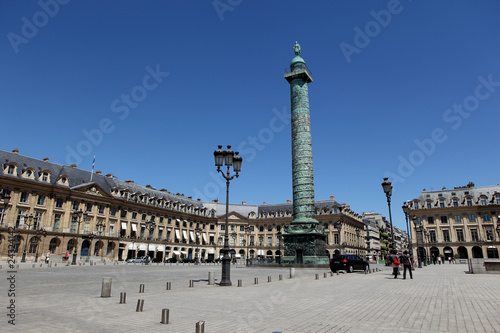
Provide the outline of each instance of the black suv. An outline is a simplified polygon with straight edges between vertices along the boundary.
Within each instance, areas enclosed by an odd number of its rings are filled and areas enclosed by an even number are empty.
[[[348,272],[348,273],[352,273],[354,270],[358,270],[365,271],[369,269],[369,263],[354,255],[344,254],[346,255],[336,255],[330,259],[330,267],[333,273],[340,270],[344,270]]]

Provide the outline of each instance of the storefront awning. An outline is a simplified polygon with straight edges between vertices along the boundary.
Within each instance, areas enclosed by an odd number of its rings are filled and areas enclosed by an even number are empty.
[[[257,255],[264,255],[264,251],[262,250],[258,250],[257,253]]]
[[[179,230],[175,230],[175,234],[176,238],[180,240],[180,235]]]
[[[130,250],[137,250],[137,244],[130,244],[128,248]]]
[[[165,246],[164,245],[160,245],[157,247],[157,251],[160,252],[166,251],[165,250]]]
[[[196,241],[194,235],[193,231],[190,231],[190,237],[193,242],[195,242]]]
[[[182,254],[178,251],[173,251],[173,254],[178,255]]]
[[[203,234],[203,240],[205,244],[208,243],[207,240],[206,234]]]
[[[185,251],[181,251],[182,254],[187,254],[187,252]]]
[[[214,254],[215,252],[216,251],[212,248],[211,248],[209,249],[208,250],[208,254]]]
[[[132,231],[137,232],[137,224],[136,223],[132,223],[131,225],[132,227]]]
[[[151,244],[149,246],[149,251],[155,251],[155,246]]]
[[[186,230],[184,230],[182,231],[183,237],[184,240],[188,240],[188,239],[187,235]]]
[[[126,230],[127,228],[127,223],[123,222],[121,222],[121,229]]]
[[[141,251],[145,251],[147,248],[146,244],[140,244],[139,247],[140,252]]]

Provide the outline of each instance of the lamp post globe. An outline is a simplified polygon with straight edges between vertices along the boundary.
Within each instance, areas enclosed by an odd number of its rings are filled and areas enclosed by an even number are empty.
[[[392,188],[393,190],[392,183],[388,180],[387,176],[382,183],[383,190],[386,195],[389,210],[389,214],[391,229],[391,247],[393,250],[395,249],[394,238],[393,226],[391,212],[391,207],[390,205],[392,193]]]

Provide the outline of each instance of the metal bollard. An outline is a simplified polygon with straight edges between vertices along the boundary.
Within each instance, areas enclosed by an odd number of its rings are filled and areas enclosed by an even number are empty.
[[[162,308],[161,324],[169,324],[169,309],[165,308],[163,310]]]
[[[327,278],[327,273],[325,271],[324,275],[324,278]]]
[[[102,280],[102,286],[101,293],[101,297],[111,297],[112,278],[110,277],[103,277]]]
[[[167,282],[166,285],[166,290],[171,290],[171,282]]]
[[[192,288],[194,287],[194,281],[193,280],[189,280],[189,287]]]
[[[319,278],[319,274],[315,274],[315,279],[318,280]]]
[[[258,284],[258,278],[254,278],[254,284]]]
[[[144,293],[145,287],[145,285],[144,284],[140,284],[139,291],[139,293]]]
[[[136,308],[136,312],[141,312],[143,311],[144,301],[143,299],[138,299],[137,305]]]
[[[296,278],[295,277],[295,269],[294,267],[290,267],[290,279]]]
[[[330,272],[330,276],[334,276],[334,273],[332,272]]]
[[[335,272],[338,274],[336,275],[339,275],[339,271]]]
[[[268,276],[268,283],[271,282],[271,276]]]
[[[215,283],[215,272],[209,272],[208,275],[208,285],[214,285]]]
[[[238,287],[242,287],[242,280],[238,280]]]
[[[126,292],[121,292],[120,295],[120,303],[118,304],[126,304]]]
[[[32,264],[32,268],[35,268],[35,264]]]
[[[282,280],[283,278],[282,274],[279,275],[279,280]]]
[[[204,333],[205,325],[205,321],[200,321],[196,323],[196,331],[194,332],[199,333]]]

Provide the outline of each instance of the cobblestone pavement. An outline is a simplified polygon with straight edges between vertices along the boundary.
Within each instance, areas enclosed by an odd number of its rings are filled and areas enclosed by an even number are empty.
[[[500,332],[500,275],[467,275],[467,265],[431,265],[414,271],[414,279],[392,279],[390,268],[375,264],[381,271],[371,274],[355,273],[330,276],[326,269],[296,269],[296,278],[289,280],[289,268],[247,268],[239,266],[231,266],[232,287],[208,286],[208,272],[215,272],[216,281],[220,279],[221,267],[213,265],[110,265],[31,268],[31,264],[26,264],[10,274],[4,264],[0,271],[1,307],[4,313],[1,317],[0,332],[153,332],[157,331],[178,332],[194,332],[197,321],[205,321],[205,332],[287,332],[426,332]],[[112,277],[112,297],[100,298],[102,277]],[[8,323],[8,307],[12,298],[15,302],[15,326]],[[162,308],[168,308],[170,312],[170,324],[160,324]],[[144,312],[136,312],[137,299],[144,299]],[[14,274],[15,297],[8,296],[11,280]],[[127,292],[127,304],[119,304],[120,292]],[[145,293],[139,293],[140,283],[145,284]],[[194,280],[194,288],[189,288],[189,280]],[[171,282],[171,290],[166,290],[166,282]],[[238,287],[238,280],[242,280],[243,287]],[[255,276],[260,281],[254,285]],[[278,280],[281,273],[283,280]]]

